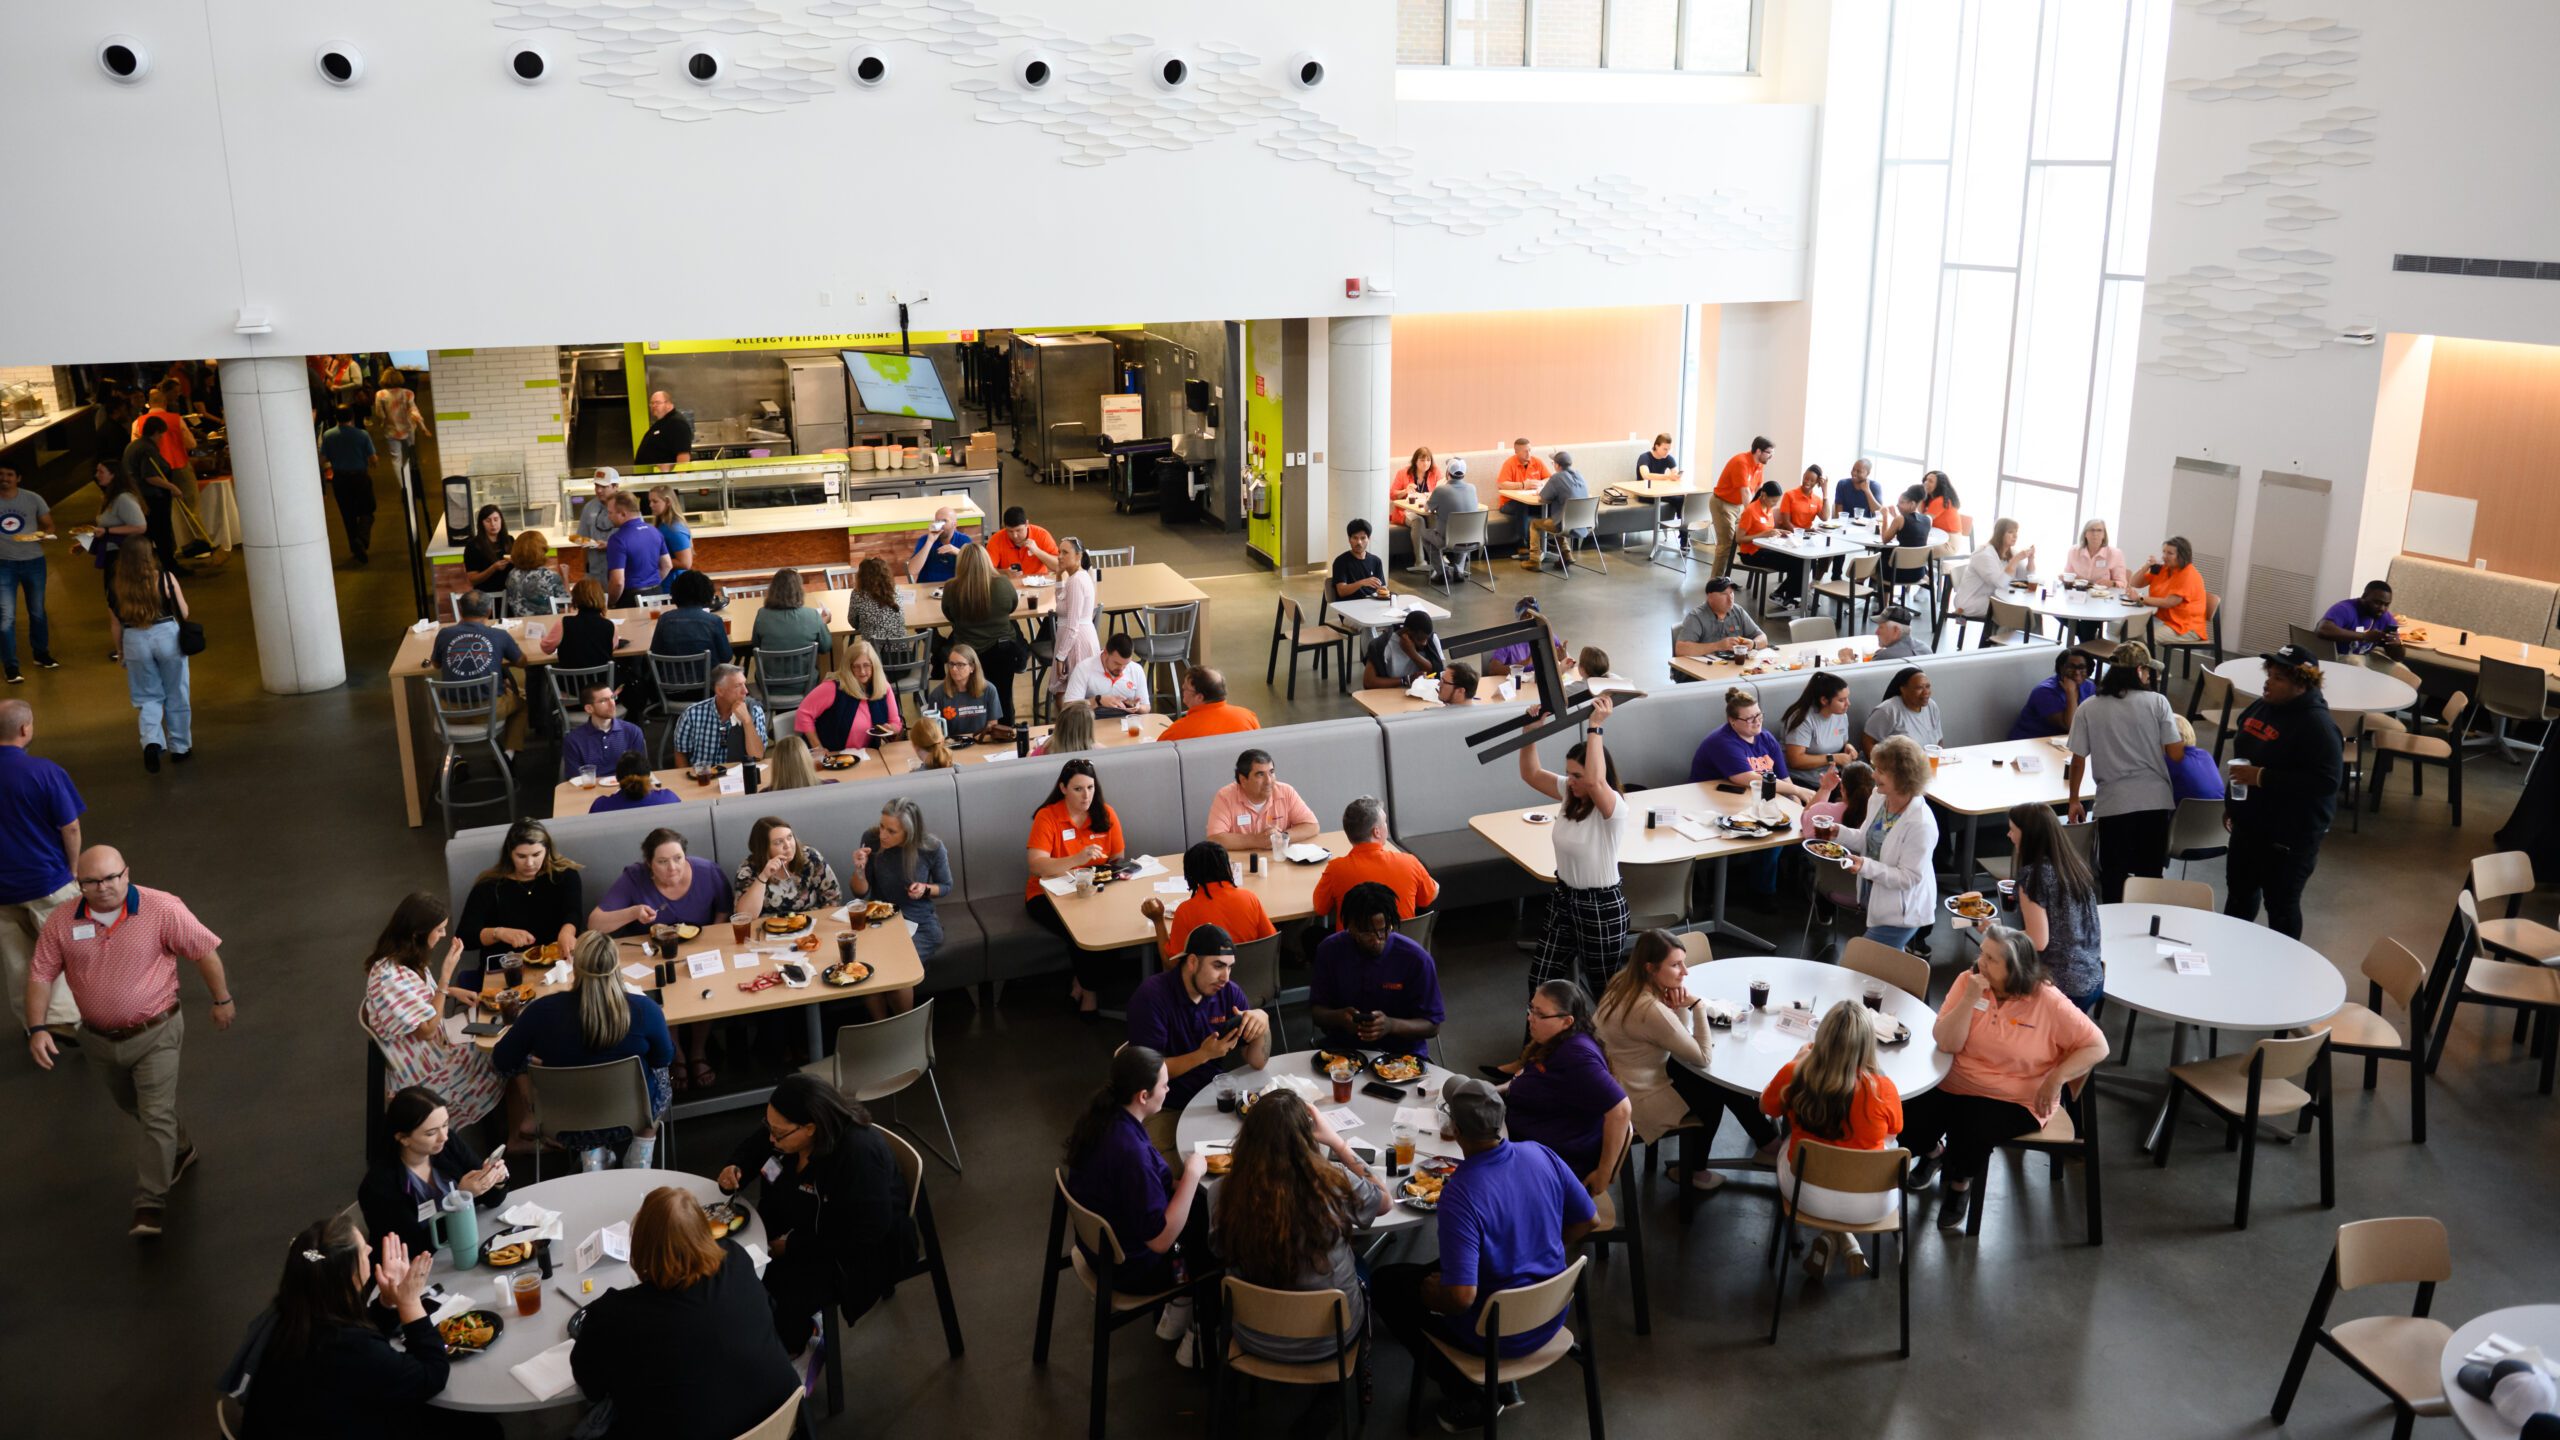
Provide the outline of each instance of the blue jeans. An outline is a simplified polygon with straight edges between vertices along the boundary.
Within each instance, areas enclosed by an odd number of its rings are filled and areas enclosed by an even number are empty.
[[[1864,937],[1895,950],[1903,950],[1920,931],[1921,927],[1907,926],[1870,925],[1864,932]]]
[[[126,627],[123,633],[123,652],[132,703],[140,711],[140,737],[143,745],[161,745],[172,752],[184,753],[192,749],[188,660],[179,652],[178,621],[166,618],[146,627]]]
[[[27,560],[0,560],[0,660],[9,671],[18,669],[16,638],[19,592],[24,589],[32,655],[41,657],[50,655],[49,633],[46,609],[47,569],[43,555]]]
[[[2103,985],[2084,996],[2076,997],[2066,996],[2074,1006],[2093,1019],[2097,1019],[2104,1000]]]

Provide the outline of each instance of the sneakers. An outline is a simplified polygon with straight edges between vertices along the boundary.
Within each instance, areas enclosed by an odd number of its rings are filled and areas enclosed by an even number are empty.
[[[1971,1196],[1970,1185],[1960,1188],[1950,1185],[1942,1190],[1936,1225],[1941,1230],[1961,1229],[1965,1225]]]
[[[1914,1162],[1905,1185],[1906,1190],[1915,1193],[1925,1191],[1938,1174],[1943,1162],[1943,1153],[1923,1156]]]
[[[173,1166],[171,1181],[172,1185],[183,1179],[196,1163],[198,1158],[198,1149],[191,1144],[178,1154]]]
[[[171,762],[183,763],[192,759],[193,750],[174,750],[167,753],[167,757]]]
[[[46,653],[37,653],[34,657],[35,664],[40,668],[49,669],[59,669],[59,662]]]
[[[1185,1297],[1167,1303],[1160,1312],[1155,1327],[1156,1338],[1169,1343],[1185,1338],[1191,1328],[1194,1308],[1190,1299]]]
[[[1727,1183],[1725,1177],[1717,1170],[1709,1168],[1701,1168],[1692,1173],[1690,1187],[1702,1193],[1712,1193],[1720,1189]]]
[[[1444,1399],[1435,1411],[1435,1420],[1442,1431],[1454,1434],[1482,1430],[1486,1422],[1486,1412],[1479,1396],[1471,1392],[1463,1398]]]
[[[8,666],[5,672],[7,683],[12,684],[20,684],[24,682],[24,677],[18,668],[14,666]]]
[[[1860,1240],[1855,1236],[1843,1235],[1840,1239],[1839,1253],[1844,1263],[1845,1272],[1849,1278],[1863,1278],[1869,1271],[1869,1259]]]
[[[136,1207],[128,1233],[130,1237],[143,1239],[156,1238],[164,1233],[164,1211],[158,1207]]]
[[[161,770],[162,746],[154,743],[144,745],[143,761],[146,772],[157,773]]]
[[[1201,1368],[1197,1330],[1187,1328],[1182,1334],[1174,1355],[1175,1362],[1179,1368],[1189,1370]]]
[[[1809,1277],[1821,1278],[1826,1275],[1830,1265],[1834,1244],[1834,1237],[1827,1232],[1816,1235],[1807,1250],[1803,1263],[1803,1268]]]

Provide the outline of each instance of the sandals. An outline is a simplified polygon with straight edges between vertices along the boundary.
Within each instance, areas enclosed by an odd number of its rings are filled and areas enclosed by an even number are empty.
[[[690,1063],[693,1086],[698,1089],[709,1089],[717,1083],[717,1074],[705,1059],[695,1058]]]

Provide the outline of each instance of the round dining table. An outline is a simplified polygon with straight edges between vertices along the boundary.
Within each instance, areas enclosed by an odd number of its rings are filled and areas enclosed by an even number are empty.
[[[2395,676],[2349,663],[2322,664],[2321,692],[2330,710],[2336,713],[2397,711],[2416,702],[2417,689]],[[2211,673],[2229,683],[2235,693],[2254,699],[2263,696],[2264,661],[2254,655],[2231,658],[2214,667]]]
[[[2505,1420],[2490,1403],[2463,1391],[2455,1380],[2468,1355],[2494,1334],[2528,1347],[2538,1347],[2546,1358],[2560,1357],[2560,1304],[2541,1304],[2506,1308],[2482,1314],[2455,1330],[2444,1349],[2440,1363],[2441,1384],[2453,1415],[2474,1440],[2515,1440],[2521,1428]]]
[[[2308,1026],[2336,1012],[2346,998],[2345,980],[2335,964],[2305,944],[2259,924],[2209,910],[2172,905],[2127,902],[2099,907],[2106,1001],[2174,1024],[2171,1065],[2186,1063],[2191,1029],[2273,1032]],[[2169,951],[2194,949],[2205,957],[2204,973],[2180,973]],[[2156,1117],[2143,1145],[2147,1151],[2156,1141],[2162,1119]],[[2111,1082],[2123,1080],[2109,1067],[2102,1072]]]
[[[2021,589],[2010,586],[1993,597],[2063,622],[2110,623],[2148,616],[2151,607],[2114,596],[2099,596],[2090,591],[2047,584],[2039,588]]]
[[[1718,960],[1690,967],[1685,984],[1690,994],[1701,999],[1732,1002],[1744,1012],[1729,1029],[1710,1027],[1707,1065],[1700,1073],[1719,1085],[1756,1098],[1812,1037],[1812,1027],[1793,1028],[1785,1011],[1800,1002],[1814,1024],[1836,1003],[1861,1004],[1870,977],[1842,966],[1789,957],[1768,956]],[[1905,1099],[1938,1086],[1948,1072],[1952,1057],[1939,1050],[1930,1034],[1937,1014],[1924,998],[1885,983],[1882,1010],[1908,1028],[1908,1039],[1877,1046],[1879,1067]],[[1751,984],[1763,978],[1771,985],[1766,1008],[1754,1010],[1748,1001]]]
[[[440,1263],[434,1280],[447,1290],[471,1294],[474,1306],[498,1312],[505,1328],[485,1351],[453,1361],[445,1389],[430,1404],[473,1413],[525,1412],[586,1403],[575,1384],[549,1398],[537,1398],[511,1373],[512,1367],[568,1339],[568,1322],[579,1309],[565,1293],[592,1280],[595,1294],[637,1283],[628,1263],[604,1257],[582,1275],[576,1272],[575,1247],[599,1229],[634,1218],[646,1196],[663,1185],[686,1189],[707,1205],[724,1197],[713,1180],[687,1173],[653,1169],[614,1169],[569,1175],[508,1191],[501,1205],[481,1209],[479,1234],[489,1238],[508,1228],[499,1215],[525,1202],[559,1213],[562,1237],[552,1245],[553,1275],[542,1283],[541,1308],[532,1316],[519,1316],[505,1287],[516,1270],[498,1271],[481,1265],[458,1273]],[[742,1246],[765,1243],[762,1217],[751,1209],[747,1224],[730,1238]]]
[[[1402,1102],[1367,1094],[1364,1087],[1374,1080],[1365,1070],[1355,1082],[1350,1100],[1339,1106],[1331,1102],[1331,1080],[1314,1068],[1315,1049],[1270,1056],[1264,1069],[1231,1068],[1221,1077],[1240,1093],[1258,1091],[1278,1084],[1281,1076],[1304,1077],[1320,1087],[1322,1098],[1314,1104],[1319,1113],[1348,1109],[1360,1122],[1350,1129],[1337,1129],[1344,1139],[1374,1146],[1381,1159],[1371,1178],[1386,1185],[1392,1199],[1402,1177],[1386,1174],[1392,1159],[1392,1139],[1397,1108],[1435,1110],[1442,1088],[1453,1073],[1427,1060],[1421,1080],[1399,1086],[1409,1092]],[[1202,1145],[1231,1143],[1240,1129],[1241,1115],[1218,1109],[1218,1080],[1197,1090],[1178,1118],[1175,1136],[1176,1153],[1186,1156]],[[1433,1216],[1398,1202],[1372,1224],[1373,1232],[1391,1231],[1426,1223]],[[1417,1137],[1416,1154],[1455,1157],[1461,1153],[1455,1141],[1442,1139],[1435,1129]],[[1204,1183],[1212,1191],[1222,1182],[1212,1178]]]

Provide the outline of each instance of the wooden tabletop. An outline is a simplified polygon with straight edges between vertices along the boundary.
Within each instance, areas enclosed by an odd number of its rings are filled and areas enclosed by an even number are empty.
[[[1806,838],[1800,822],[1779,835],[1747,838],[1729,835],[1714,826],[1716,816],[1739,814],[1756,802],[1752,795],[1727,793],[1712,782],[1659,787],[1622,795],[1620,803],[1637,807],[1637,825],[1619,851],[1621,864],[1650,863],[1719,857],[1795,845]],[[1532,812],[1555,815],[1561,806],[1543,801],[1540,805],[1473,816],[1468,823],[1533,877],[1546,882],[1554,881],[1553,822],[1531,823],[1523,817]],[[1708,838],[1694,841],[1672,829],[1641,828],[1645,811],[1668,808],[1702,820],[1711,828]],[[1802,804],[1782,795],[1774,802],[1792,823],[1801,821]]]
[[[1709,479],[1690,480],[1685,478],[1675,481],[1642,480],[1622,482],[1613,487],[1640,500],[1655,500],[1687,497],[1712,493],[1713,481]]]
[[[1813,668],[1814,658],[1819,657],[1824,668],[1844,668],[1869,662],[1879,643],[1873,633],[1855,636],[1797,642],[1775,647],[1778,658],[1773,662],[1745,664],[1717,656],[1678,657],[1669,662],[1675,674],[1686,679],[1717,683],[1763,678]],[[1845,662],[1839,659],[1843,650],[1854,650],[1860,658]]]
[[[1140,911],[1146,900],[1161,900],[1169,916],[1189,894],[1158,894],[1154,886],[1181,880],[1181,857],[1178,850],[1155,857],[1166,866],[1168,874],[1114,882],[1091,896],[1076,894],[1051,898],[1076,945],[1088,951],[1105,951],[1154,942],[1154,929]],[[1262,873],[1252,873],[1252,852],[1232,854],[1238,888],[1257,895],[1274,924],[1313,915],[1313,892],[1329,865],[1285,863],[1274,869],[1266,853],[1262,857]],[[1351,847],[1345,832],[1335,831],[1321,833],[1314,841],[1338,857]]]
[[[588,813],[597,799],[614,792],[614,777],[608,773],[600,775],[595,787],[581,787],[573,780],[565,780],[556,785],[551,813],[554,817]],[[674,793],[680,803],[712,800],[719,795],[717,780],[698,782],[690,778],[683,767],[652,771],[654,788]]]
[[[2066,771],[2071,758],[2068,751],[2042,738],[1947,748],[1940,754],[1938,767],[1928,783],[1927,796],[1934,804],[1960,815],[1977,816],[2001,813],[2018,804],[2062,805],[2068,801]],[[2031,773],[2018,771],[2014,762],[2021,756],[2036,756],[2042,763],[2042,769]],[[2084,776],[2082,791],[2084,801],[2097,793],[2095,776]]]
[[[1101,611],[1126,611],[1148,606],[1176,605],[1204,601],[1209,597],[1167,564],[1152,562],[1094,570],[1097,604]],[[912,585],[900,583],[901,608],[911,629],[939,628],[948,624],[938,593],[940,585]],[[1055,585],[1016,580],[1016,619],[1055,612],[1057,591]],[[831,629],[842,630],[834,621],[843,613],[840,599],[831,616]]]
[[[2509,638],[2485,635],[2476,631],[2467,632],[2461,627],[2404,616],[2398,617],[2403,643],[2413,658],[2432,658],[2476,667],[2482,657],[2539,667],[2556,683],[2560,683],[2560,649],[2529,644]],[[2411,639],[2412,632],[2424,636],[2423,640]]]

